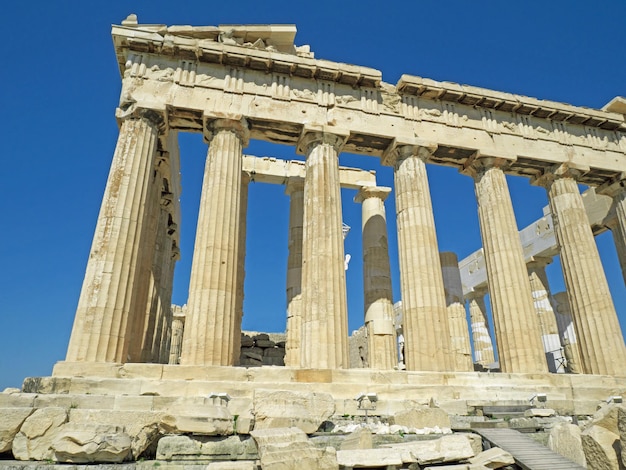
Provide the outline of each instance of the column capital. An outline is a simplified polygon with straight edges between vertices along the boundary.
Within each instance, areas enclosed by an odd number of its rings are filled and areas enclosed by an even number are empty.
[[[290,196],[296,192],[304,192],[304,178],[300,177],[288,177],[285,186],[285,193]]]
[[[618,196],[622,196],[626,191],[626,172],[623,172],[614,178],[601,185],[596,188],[596,193],[606,195],[614,198]]]
[[[164,106],[160,107],[151,107],[143,106],[137,103],[123,104],[115,110],[115,116],[119,127],[125,120],[132,119],[141,119],[145,120],[158,129],[159,133],[163,134],[167,129],[168,124],[167,119],[167,112]]]
[[[242,142],[242,146],[245,147],[249,144],[249,126],[247,120],[243,117],[239,119],[222,119],[222,118],[210,120],[205,118],[204,133],[204,141],[209,144],[215,135],[219,132],[223,130],[234,132]]]
[[[487,295],[488,291],[488,287],[485,285],[481,286],[477,286],[473,288],[470,292],[465,295],[466,300],[480,299],[484,298]]]
[[[498,168],[504,171],[516,160],[516,157],[510,156],[495,156],[483,154],[477,152],[467,159],[460,170],[461,173],[475,178],[482,176],[487,170],[494,168]]]
[[[571,162],[564,162],[564,163],[545,168],[542,173],[531,178],[530,183],[533,185],[542,186],[548,189],[555,180],[562,178],[570,178],[577,180],[591,169],[588,166]]]
[[[391,192],[391,188],[387,187],[375,186],[363,186],[358,192],[354,198],[354,203],[362,203],[365,199],[370,198],[377,198],[381,200],[381,201],[385,201],[388,196]]]
[[[416,156],[425,161],[431,157],[438,147],[436,143],[416,138],[407,138],[405,139],[394,139],[384,152],[381,158],[381,164],[385,166],[395,166],[399,162],[411,156]]]
[[[296,147],[296,153],[307,156],[309,154],[313,146],[324,144],[330,144],[339,153],[349,137],[349,131],[344,129],[325,125],[320,125],[306,124],[303,128]]]

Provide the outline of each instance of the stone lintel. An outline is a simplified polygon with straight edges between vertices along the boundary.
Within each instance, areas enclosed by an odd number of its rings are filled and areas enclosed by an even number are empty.
[[[296,147],[296,153],[307,156],[312,145],[327,144],[332,145],[339,154],[343,146],[349,138],[350,134],[348,130],[324,124],[304,124],[301,134]]]
[[[615,197],[624,192],[626,187],[626,172],[624,172],[617,177],[596,188],[596,193],[606,195],[611,197]]]
[[[403,156],[406,152],[415,153],[422,158],[428,158],[437,150],[437,144],[433,142],[417,138],[394,138],[392,142],[387,149],[386,148],[381,157],[381,164],[385,166],[394,166],[397,160]]]
[[[543,173],[535,176],[530,179],[530,183],[533,185],[542,186],[548,188],[555,179],[568,177],[577,180],[590,171],[590,166],[570,161],[544,168]]]
[[[355,195],[354,200],[355,203],[362,203],[366,199],[372,197],[376,197],[384,201],[388,197],[392,190],[392,189],[388,187],[374,186],[364,186],[366,187],[361,187],[357,194]]]
[[[243,171],[249,174],[253,181],[262,183],[273,184],[281,184],[286,185],[291,178],[300,178],[303,180],[305,176],[305,162],[297,160],[284,160],[272,157],[258,157],[250,155],[243,155]],[[365,186],[367,187],[376,185],[376,175],[375,171],[371,171],[340,166],[339,170],[340,184],[342,188],[359,189]]]

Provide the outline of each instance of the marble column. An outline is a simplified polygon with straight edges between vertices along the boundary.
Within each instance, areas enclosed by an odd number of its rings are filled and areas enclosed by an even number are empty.
[[[304,179],[292,177],[287,181],[286,192],[290,198],[288,249],[286,293],[287,305],[287,320],[286,329],[287,337],[286,344],[285,365],[293,367],[299,365],[300,359],[302,308],[302,248],[303,226],[304,194]]]
[[[171,331],[171,338],[168,363],[171,365],[179,364],[181,352],[182,352],[182,345],[184,329],[186,306],[183,307],[172,305],[172,311],[171,318],[172,316]]]
[[[495,357],[493,343],[490,333],[485,300],[486,290],[483,289],[475,291],[468,295],[469,305],[469,310],[471,325],[472,339],[474,350],[474,361],[486,369],[490,367],[495,361]]]
[[[145,249],[145,241],[152,236],[148,231],[150,206],[149,195],[153,193],[155,159],[159,135],[164,129],[164,115],[151,110],[140,109],[121,117],[121,127],[99,215],[67,353],[66,360],[72,362],[127,362],[132,332],[136,316],[144,314],[145,304],[139,298],[146,280],[141,268],[144,264],[145,258],[152,259],[152,254]]]
[[[207,138],[209,145],[205,169],[190,280],[187,317],[181,359],[182,365],[211,365],[233,366],[236,361],[235,349],[237,330],[237,299],[238,263],[242,169],[242,149],[247,145],[249,132],[245,121],[219,119],[207,124]]]
[[[534,257],[527,265],[528,272],[535,309],[539,322],[541,337],[548,366],[549,371],[555,373],[564,371],[561,365],[564,359],[562,352],[562,347],[555,315],[550,299],[550,294],[549,285],[545,269],[546,265],[552,262],[551,258]]]
[[[248,173],[242,173],[241,179],[240,218],[239,225],[240,223],[238,243],[237,277],[236,298],[236,320],[233,346],[235,357],[235,364],[239,365],[240,360],[241,342],[241,330],[243,314],[244,294],[245,268],[247,215],[248,197],[248,189],[251,178]]]
[[[300,368],[332,369],[349,367],[347,320],[347,307],[342,226],[342,215],[338,153],[347,137],[324,129],[304,129],[297,150],[306,155],[304,190],[303,229],[302,300],[301,347]]]
[[[566,292],[560,292],[552,295],[553,307],[559,332],[560,339],[563,346],[563,352],[566,362],[565,366],[566,372],[578,374],[582,373],[580,354],[577,342],[576,334],[570,307],[568,297]]]
[[[167,232],[171,235],[170,242],[170,258],[167,271],[167,275],[162,278],[163,283],[162,287],[163,297],[162,303],[170,305],[172,296],[174,274],[176,262],[180,259],[180,252],[177,246],[177,241],[173,235],[174,231]],[[167,364],[169,362],[171,342],[172,332],[172,324],[173,320],[171,307],[170,309],[165,309],[165,318],[160,342],[161,346],[159,354],[159,362]],[[180,355],[180,350],[177,354]]]
[[[463,290],[457,256],[452,252],[440,252],[440,258],[448,315],[448,320],[450,332],[451,351],[456,371],[473,371],[473,364],[469,336],[469,332],[463,296]]]
[[[400,145],[388,149],[383,157],[383,164],[393,165],[396,197],[396,209],[402,300],[404,348],[404,358],[407,370],[420,371],[438,371],[453,370],[454,366],[450,352],[450,337],[444,289],[431,200],[426,169],[426,161],[432,152],[428,147],[416,145]]]
[[[614,212],[615,217],[611,219],[607,225],[612,233],[624,281],[626,284],[626,179],[622,178],[616,180],[606,184],[596,189],[597,194],[604,194],[610,196],[613,200],[612,212]]]
[[[560,249],[560,256],[565,283],[579,347],[583,372],[590,374],[617,375],[626,375],[626,349],[606,278],[576,180],[581,172],[576,169],[561,166],[552,173],[545,173],[537,182],[546,187],[554,224],[555,236]]]
[[[392,189],[384,187],[362,187],[354,200],[362,205],[362,236],[365,324],[367,332],[368,350],[368,366],[373,369],[390,370],[397,366],[398,362],[393,309],[393,302],[385,209],[384,202]]]
[[[474,159],[467,168],[467,172],[474,177],[478,210],[494,325],[501,372],[531,373],[548,371],[540,335],[538,320],[534,307],[529,280],[511,200],[503,168],[507,162],[500,159],[483,157]]]

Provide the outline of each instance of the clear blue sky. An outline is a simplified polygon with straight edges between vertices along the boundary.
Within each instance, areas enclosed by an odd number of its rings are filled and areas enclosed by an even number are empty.
[[[402,73],[462,83],[595,108],[601,107],[616,95],[626,95],[626,62],[624,58],[626,2],[620,0],[593,2],[579,0],[475,1],[328,1],[236,1],[228,2],[154,0],[93,2],[63,1],[12,2],[5,4],[0,46],[3,68],[0,88],[2,160],[2,229],[0,253],[0,388],[20,385],[23,377],[49,375],[55,362],[64,358],[94,229],[117,134],[114,112],[119,96],[120,78],[110,35],[110,24],[121,22],[131,12],[138,14],[140,23],[211,25],[241,23],[292,23],[297,25],[296,44],[310,44],[317,58],[368,66],[382,71],[384,81],[395,84]],[[285,280],[288,202],[282,187],[252,184],[249,199],[246,295],[244,328],[270,331],[285,329]],[[440,251],[456,251],[461,259],[481,246],[472,181],[452,169],[428,166]],[[173,302],[185,304],[202,170],[207,149],[200,136],[186,134],[181,139],[183,190],[182,259],[177,269]],[[360,206],[351,202],[355,192],[344,191],[344,221],[354,228],[346,240],[346,252],[353,256],[348,273],[349,322],[351,331],[363,323],[360,234]],[[544,189],[532,187],[522,178],[509,178],[519,228],[540,217],[547,202]],[[610,233],[597,239],[624,331],[626,327],[626,295]],[[342,155],[340,164],[378,170],[379,184],[392,185],[392,173],[374,158]],[[393,195],[387,203],[395,301],[400,299],[395,231]],[[247,153],[294,159],[293,149],[253,142]],[[558,260],[548,268],[553,291],[564,290]]]

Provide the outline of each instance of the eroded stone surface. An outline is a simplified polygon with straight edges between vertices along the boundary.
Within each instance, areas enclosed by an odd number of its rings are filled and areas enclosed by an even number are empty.
[[[551,428],[548,443],[548,447],[555,452],[585,467],[586,463],[585,455],[583,451],[581,436],[581,431],[580,427],[569,423],[558,423]]]
[[[45,408],[37,410],[26,419],[13,440],[12,452],[16,459],[21,460],[54,460],[54,453],[51,448],[52,444],[57,436],[58,430],[61,425],[67,422],[68,418],[68,411],[63,408]]]
[[[254,441],[250,438],[246,438],[238,436],[220,437],[172,435],[162,437],[158,442],[156,458],[160,460],[175,461],[214,460],[254,460],[258,459],[258,453]]]
[[[54,461],[69,463],[81,463],[104,462],[118,463],[123,461],[131,454],[131,438],[117,426],[96,425],[67,423],[59,428],[51,445]]]
[[[418,429],[425,428],[433,428],[437,427],[442,428],[450,428],[451,423],[447,412],[439,408],[415,408],[394,414],[393,420],[394,424]]]
[[[393,451],[404,452],[408,454],[421,465],[428,464],[454,462],[474,457],[475,453],[469,440],[465,435],[446,435],[437,439],[425,441],[417,441],[408,443],[384,445],[383,447],[392,449]],[[406,461],[410,461],[404,457],[402,458]]]
[[[25,420],[34,412],[34,408],[0,408],[0,416],[2,417],[0,420],[0,453],[8,452],[11,448],[13,440]]]
[[[593,425],[583,431],[581,436],[583,449],[588,467],[595,470],[620,470],[619,462],[620,456],[616,450],[619,448],[619,435],[618,435],[599,425]]]
[[[484,451],[474,457],[469,459],[470,464],[481,465],[485,467],[495,469],[504,467],[515,463],[513,456],[509,453],[497,447],[492,448]]]
[[[323,422],[329,418],[335,411],[335,403],[331,394],[282,391],[257,390],[255,394],[254,403],[255,429],[297,427],[308,434],[315,432]]]

